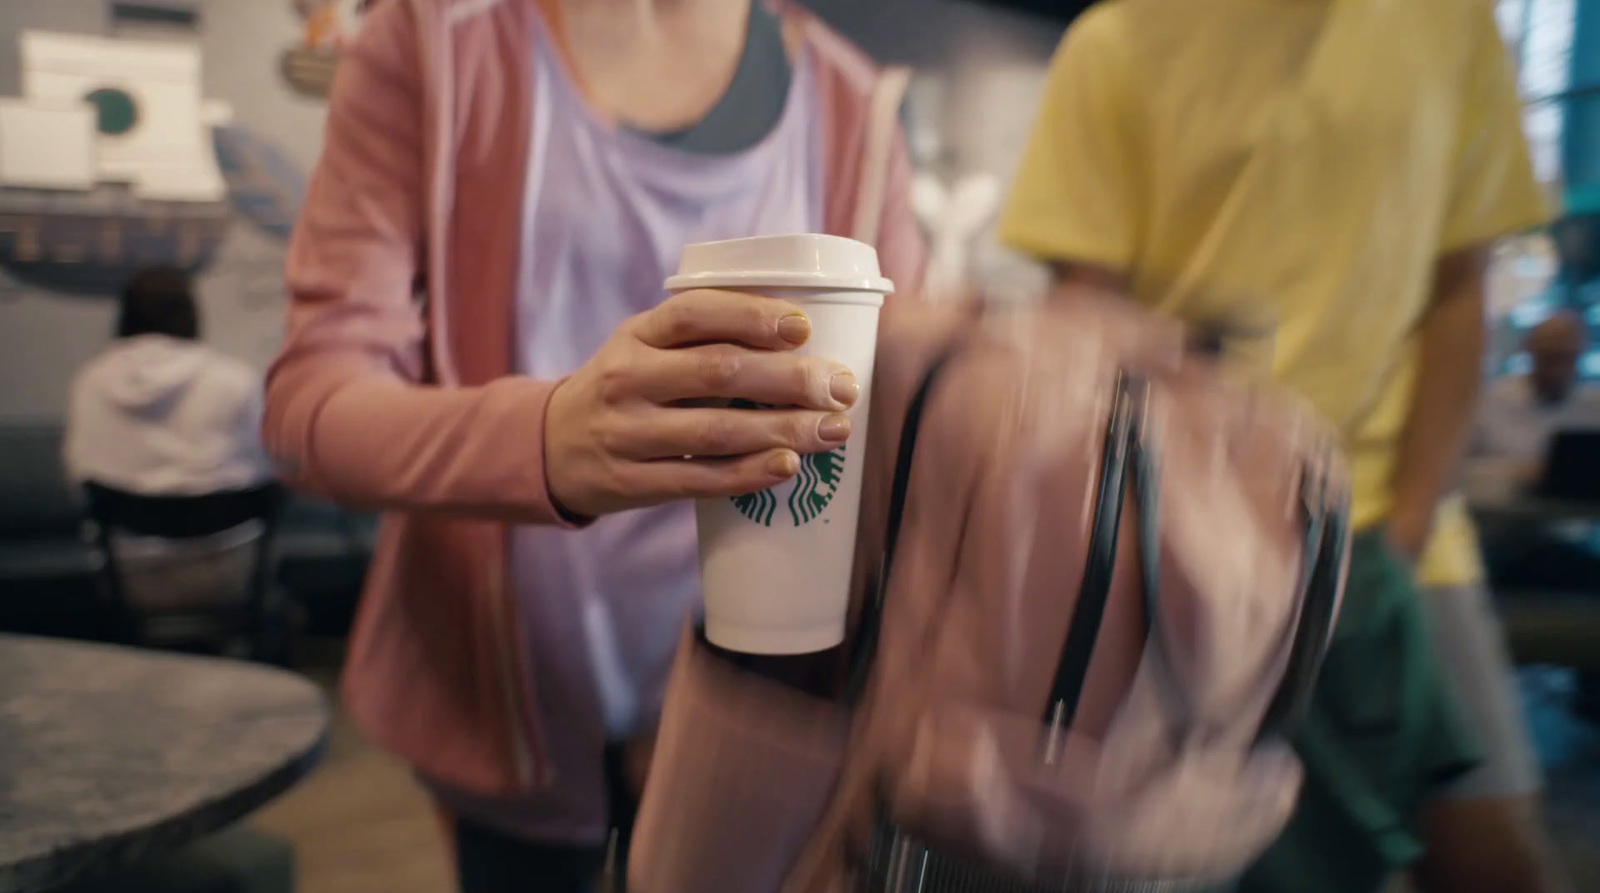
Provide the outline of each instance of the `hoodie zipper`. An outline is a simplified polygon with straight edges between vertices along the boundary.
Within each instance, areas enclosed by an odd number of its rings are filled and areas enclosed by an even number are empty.
[[[514,779],[519,790],[531,791],[537,782],[535,767],[544,765],[532,742],[530,709],[533,703],[528,690],[525,662],[506,578],[510,557],[509,526],[500,528],[500,551],[492,565],[491,590],[496,668],[503,681],[500,690],[503,699]],[[435,110],[437,160],[431,178],[431,204],[434,210],[451,207],[450,181],[442,172],[453,169],[451,139],[454,110],[451,100],[455,90],[452,53],[455,23],[479,10],[486,4],[453,7],[442,16],[430,15],[423,2],[413,3],[421,59],[432,59],[444,74],[435,94],[439,105]],[[448,277],[448,254],[438,233],[431,233],[426,280],[433,299],[425,300],[424,311],[431,334],[429,346],[434,373],[441,385],[459,385],[450,344],[450,329],[444,302],[436,299]]]
[[[527,687],[527,677],[523,650],[517,646],[520,638],[516,626],[517,611],[513,610],[507,579],[507,564],[510,558],[509,528],[505,528],[501,540],[502,552],[493,563],[494,620],[498,671],[504,682],[501,688],[508,720],[507,727],[515,779],[519,790],[528,791],[535,787],[535,766],[543,762],[537,760],[530,733],[531,719],[529,712],[531,701]]]

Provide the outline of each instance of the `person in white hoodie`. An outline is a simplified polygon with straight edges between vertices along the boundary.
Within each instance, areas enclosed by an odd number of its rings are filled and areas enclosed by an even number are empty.
[[[246,489],[265,483],[273,474],[259,437],[262,399],[262,380],[250,367],[201,343],[199,313],[188,274],[171,267],[151,267],[134,274],[123,288],[115,340],[79,372],[69,394],[63,459],[69,478],[141,495],[162,496],[195,495]]]

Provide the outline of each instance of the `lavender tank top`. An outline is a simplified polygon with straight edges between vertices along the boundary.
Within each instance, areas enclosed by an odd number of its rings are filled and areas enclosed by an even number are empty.
[[[520,373],[546,381],[568,375],[591,357],[621,322],[664,301],[662,286],[686,243],[735,237],[821,231],[823,190],[816,87],[807,55],[796,58],[783,113],[769,133],[748,150],[713,156],[662,144],[601,118],[578,92],[542,25],[537,36],[533,129],[524,218],[525,239],[516,315],[516,361]],[[696,529],[691,503],[610,515],[579,531],[527,526],[513,531],[512,570],[524,622],[539,708],[546,719],[547,751],[560,778],[599,773],[604,742],[623,738],[659,713],[665,682],[682,626],[699,608]],[[560,803],[565,784],[520,803],[485,803],[440,791],[451,808],[512,833],[545,840],[586,839],[598,830],[574,828],[568,816],[592,813],[592,804]],[[559,600],[579,603],[581,610],[548,610]]]

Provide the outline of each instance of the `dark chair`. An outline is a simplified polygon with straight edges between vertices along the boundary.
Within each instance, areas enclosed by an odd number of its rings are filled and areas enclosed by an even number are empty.
[[[82,537],[83,509],[77,487],[68,481],[61,462],[62,433],[59,425],[44,423],[10,423],[0,424],[0,630],[66,637],[93,635],[93,630],[82,626],[93,598],[97,559],[96,550]]]
[[[154,634],[160,621],[188,621],[192,629],[198,621],[200,632],[183,637],[189,642],[202,639],[224,642],[243,638],[249,658],[279,663],[288,661],[288,607],[274,596],[275,541],[286,493],[275,483],[250,489],[193,496],[145,496],[88,482],[84,487],[101,561],[100,583],[115,638],[136,645],[157,645],[164,637]],[[218,579],[195,573],[206,569],[206,563],[230,556],[244,561],[237,573],[221,572]],[[171,599],[161,587],[167,578],[182,595]],[[150,555],[151,546],[166,547]]]

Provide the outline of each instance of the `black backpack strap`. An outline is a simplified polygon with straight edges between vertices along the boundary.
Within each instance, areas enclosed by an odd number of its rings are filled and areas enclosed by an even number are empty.
[[[1339,600],[1340,580],[1349,532],[1348,501],[1341,496],[1331,505],[1326,479],[1307,470],[1302,479],[1302,508],[1306,525],[1306,539],[1303,551],[1301,614],[1285,673],[1264,718],[1257,736],[1258,741],[1271,737],[1294,737],[1303,722],[1321,664],[1329,646]]]
[[[896,456],[882,552],[876,575],[864,605],[859,629],[851,656],[845,694],[846,702],[854,702],[865,687],[866,679],[876,655],[886,597],[888,579],[898,545],[908,493],[917,439],[929,396],[942,373],[959,350],[958,342],[946,346],[935,358],[925,372],[907,407],[901,430]]]
[[[1078,708],[1109,595],[1114,571],[1126,491],[1133,468],[1132,456],[1138,419],[1142,413],[1146,391],[1141,378],[1119,372],[1105,434],[1102,464],[1084,574],[1043,719],[1048,728],[1045,746],[1045,759],[1052,759],[1058,732],[1070,726]]]
[[[1148,383],[1140,377],[1129,376],[1134,403],[1134,419],[1131,434],[1131,483],[1137,505],[1140,581],[1143,592],[1146,658],[1152,662],[1158,693],[1170,715],[1174,718],[1175,733],[1180,735],[1191,727],[1192,719],[1188,701],[1167,657],[1167,637],[1160,604],[1160,585],[1161,545],[1159,508],[1160,502],[1160,476],[1158,444],[1154,443],[1148,424]]]

